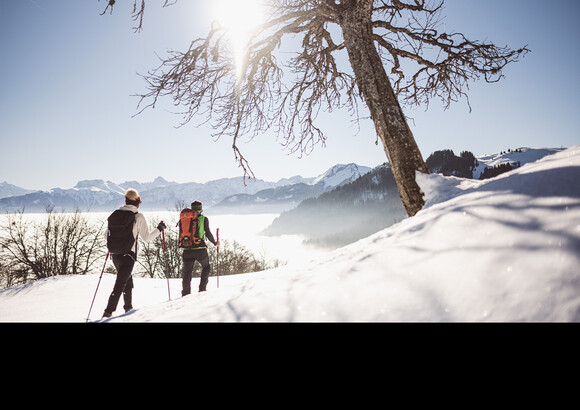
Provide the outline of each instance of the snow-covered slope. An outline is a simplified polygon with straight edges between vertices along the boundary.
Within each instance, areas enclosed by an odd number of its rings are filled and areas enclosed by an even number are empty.
[[[563,151],[565,148],[539,148],[521,147],[514,150],[498,153],[500,154],[490,154],[480,155],[475,157],[478,162],[478,165],[473,172],[473,178],[477,180],[486,167],[492,168],[506,163],[515,164],[521,166],[538,160],[548,155]]]
[[[173,300],[168,302],[166,280],[135,279],[135,311],[114,318],[109,322],[234,321],[435,321],[492,321],[496,322],[533,321],[580,321],[580,146],[576,146],[492,179],[481,181],[431,175],[418,175],[418,181],[426,195],[427,205],[416,215],[360,241],[309,261],[293,261],[283,267],[268,271],[220,278],[220,288],[216,289],[216,280],[212,276],[207,292],[179,298],[180,280],[171,280]],[[0,321],[84,321],[99,277],[95,275],[53,278],[0,291]],[[91,317],[98,320],[114,281],[113,275],[104,275]]]

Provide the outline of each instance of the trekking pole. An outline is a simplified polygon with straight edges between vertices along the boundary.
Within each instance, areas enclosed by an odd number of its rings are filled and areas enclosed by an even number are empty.
[[[219,228],[216,229],[217,243],[217,264],[216,268],[217,276],[217,288],[219,288]]]
[[[164,229],[162,232],[163,244],[163,246],[165,258],[165,273],[167,281],[168,293],[169,300],[171,300],[170,293],[170,287],[168,271],[169,271],[167,255],[167,252],[165,238]]]
[[[108,251],[105,260],[99,279],[96,290],[95,291],[90,307],[85,323],[88,323],[90,316],[90,315],[97,293],[104,271],[109,255],[109,253]]]

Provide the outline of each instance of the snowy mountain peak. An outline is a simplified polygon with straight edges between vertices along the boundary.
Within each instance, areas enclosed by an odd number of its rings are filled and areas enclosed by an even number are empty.
[[[371,168],[352,163],[348,164],[338,164],[332,167],[323,174],[316,178],[311,184],[315,185],[319,183],[324,183],[326,187],[334,187],[351,182],[357,179],[361,176],[371,171]]]
[[[314,177],[310,177],[306,178],[301,176],[302,175],[297,175],[287,178],[283,178],[277,181],[276,184],[278,186],[283,186],[295,184],[302,183],[310,184],[315,179]]]
[[[136,181],[126,181],[118,185],[124,189],[133,188],[138,190],[139,192],[152,189],[168,187],[176,184],[175,182],[171,182],[160,176],[159,176],[151,182],[147,182],[143,183]]]
[[[2,182],[1,184],[0,182],[0,199],[2,198],[6,198],[14,196],[24,195],[28,193],[34,192],[33,190],[29,190],[10,184],[6,182]]]
[[[117,193],[124,192],[123,188],[120,187],[116,184],[111,181],[107,181],[100,179],[96,179],[92,180],[83,180],[78,182],[73,189],[84,190],[101,190],[107,192],[113,192]]]
[[[157,187],[162,186],[166,186],[171,184],[173,184],[160,176],[158,176],[151,184]]]

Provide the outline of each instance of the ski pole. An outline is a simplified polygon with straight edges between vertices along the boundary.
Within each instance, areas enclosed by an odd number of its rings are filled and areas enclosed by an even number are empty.
[[[165,273],[167,281],[168,293],[169,300],[171,300],[170,293],[170,287],[168,271],[168,265],[167,252],[165,238],[164,229],[162,232],[163,244],[163,246],[165,258]]]
[[[219,288],[219,228],[216,229],[217,243],[217,264],[216,268],[217,276],[217,288]]]
[[[90,316],[91,311],[96,297],[97,293],[104,271],[109,255],[109,252],[107,252],[105,260],[99,279],[96,290],[95,291],[90,307],[86,320],[86,323],[88,323]]]

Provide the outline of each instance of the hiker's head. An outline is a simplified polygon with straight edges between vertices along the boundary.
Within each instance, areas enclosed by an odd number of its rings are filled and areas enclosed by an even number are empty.
[[[191,209],[196,212],[198,213],[202,213],[203,211],[202,204],[200,201],[196,200],[191,203]]]
[[[141,199],[137,190],[131,188],[126,190],[125,195],[125,203],[128,205],[133,205],[137,207],[139,207],[140,202],[141,204]]]

